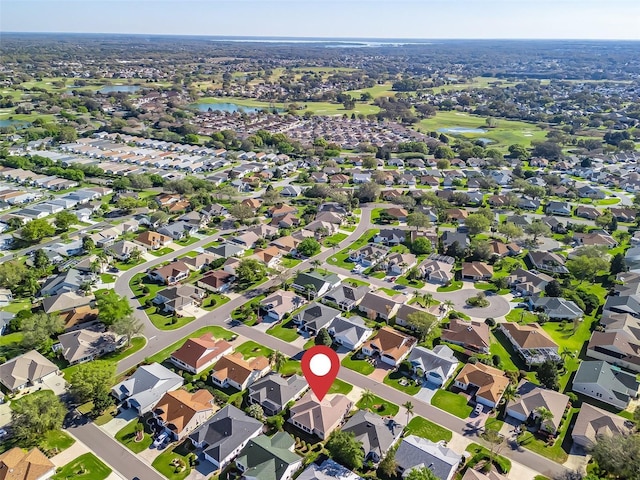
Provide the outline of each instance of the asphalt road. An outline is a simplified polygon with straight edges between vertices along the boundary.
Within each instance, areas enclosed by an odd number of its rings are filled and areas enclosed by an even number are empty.
[[[233,310],[247,301],[250,297],[245,294],[210,312],[179,329],[169,331],[157,329],[150,321],[143,310],[137,309],[136,314],[144,324],[144,333],[148,340],[147,345],[141,350],[121,361],[118,365],[118,373],[123,372],[142,362],[150,356],[201,327],[216,325],[228,328],[227,320]],[[338,376],[342,380],[352,385],[371,390],[381,397],[398,405],[411,401],[414,405],[414,412],[474,441],[481,444],[485,443],[478,435],[478,426],[463,420],[404,393],[346,368],[342,368]],[[500,452],[505,456],[549,477],[567,471],[563,466],[526,449],[517,447]],[[115,290],[119,295],[123,295],[130,299],[133,305],[139,305],[129,286],[130,279],[136,274],[144,271],[152,266],[174,258],[208,243],[212,240],[208,237],[182,249],[131,269],[121,275],[116,282]],[[300,358],[302,353],[299,348],[245,325],[238,325],[233,331],[269,348],[280,351],[293,358]],[[332,255],[351,244],[371,227],[370,217],[373,206],[362,207],[362,219],[354,232],[334,249],[327,250],[313,258],[323,262]],[[288,274],[309,268],[309,261],[305,261],[288,270]],[[261,285],[259,289],[266,289],[277,282],[276,278]],[[221,235],[227,232],[220,232],[216,235]],[[110,461],[106,456],[105,460]]]

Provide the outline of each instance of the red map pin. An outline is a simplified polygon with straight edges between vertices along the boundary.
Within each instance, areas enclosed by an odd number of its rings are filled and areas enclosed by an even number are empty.
[[[301,360],[301,367],[306,380],[309,384],[312,391],[320,402],[331,387],[333,382],[337,376],[340,366],[340,361],[336,352],[329,347],[325,346],[314,346],[305,352]]]

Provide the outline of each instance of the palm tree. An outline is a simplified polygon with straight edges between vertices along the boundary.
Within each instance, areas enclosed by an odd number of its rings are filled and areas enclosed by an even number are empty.
[[[317,259],[315,259],[310,262],[314,269],[316,269],[322,265],[322,262]]]
[[[519,394],[517,390],[517,386],[511,383],[509,383],[505,389],[503,393],[502,398],[506,404],[507,404],[519,397]]]
[[[431,304],[432,304],[434,299],[433,294],[429,293],[425,293],[422,295],[422,299],[427,308],[429,308]]]
[[[373,392],[368,389],[365,389],[362,394],[361,398],[361,402],[366,405],[372,406],[373,402],[375,402],[376,398],[376,397],[373,393]]]
[[[560,350],[559,354],[563,361],[564,362],[566,362],[567,358],[573,359],[576,355],[574,351],[565,346]]]
[[[316,289],[314,285],[310,284],[306,284],[308,285],[305,285],[305,288],[307,296],[307,300],[310,301],[311,293],[314,292],[314,297],[315,295]]]
[[[282,367],[286,361],[286,359],[285,355],[281,352],[277,350],[271,353],[269,357],[270,362],[273,366],[276,372],[279,372]]]
[[[413,409],[414,411],[414,407],[411,401],[406,401],[402,406],[406,409],[407,417],[407,423],[409,423],[410,417],[414,414]]]
[[[129,258],[129,260],[133,263],[135,263],[139,261],[142,255],[141,249],[135,248],[131,251]]]
[[[534,410],[536,415],[539,420],[540,418],[541,425],[544,425],[545,422],[549,421],[554,418],[553,414],[550,410],[543,406],[539,406],[541,407],[538,407]]]
[[[453,309],[453,308],[455,305],[453,301],[451,300],[447,300],[444,302],[444,306],[449,310]]]

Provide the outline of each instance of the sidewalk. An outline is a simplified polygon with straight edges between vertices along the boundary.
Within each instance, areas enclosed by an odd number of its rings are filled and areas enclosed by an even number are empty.
[[[61,453],[51,458],[51,462],[58,468],[63,467],[80,456],[86,453],[92,453],[112,469],[112,473],[108,476],[106,480],[126,480],[112,465],[110,465],[95,452],[91,450],[68,430],[64,431],[75,440],[75,443],[70,447]]]

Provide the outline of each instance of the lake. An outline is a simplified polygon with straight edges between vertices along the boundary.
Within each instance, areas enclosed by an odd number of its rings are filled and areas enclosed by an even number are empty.
[[[5,127],[12,126],[18,129],[21,128],[25,128],[29,126],[30,124],[29,122],[21,121],[20,120],[4,119],[5,120],[0,120],[0,127]]]
[[[486,133],[487,131],[483,129],[478,128],[456,127],[450,127],[448,128],[442,128],[438,129],[438,132],[456,134],[460,134],[471,133],[475,134]]]
[[[203,112],[219,110],[220,111],[234,113],[232,112],[242,111],[246,113],[254,113],[265,110],[272,110],[267,107],[249,107],[233,103],[199,103],[195,105],[199,111]],[[283,112],[285,109],[279,108],[274,109],[279,112]]]
[[[98,92],[103,94],[123,92],[131,93],[135,92],[141,88],[140,86],[130,85],[111,85],[109,86],[105,86],[98,90]]]

